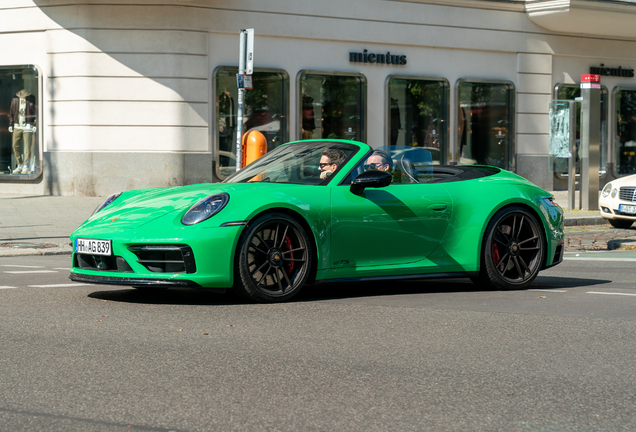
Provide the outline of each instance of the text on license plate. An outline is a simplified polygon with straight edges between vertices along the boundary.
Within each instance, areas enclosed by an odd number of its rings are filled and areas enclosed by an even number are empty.
[[[85,239],[80,238],[76,238],[74,242],[74,253],[81,253],[97,255],[105,255],[110,256],[112,251],[111,250],[111,240]]]
[[[619,211],[624,213],[635,214],[636,214],[636,205],[628,205],[620,204],[619,207]]]

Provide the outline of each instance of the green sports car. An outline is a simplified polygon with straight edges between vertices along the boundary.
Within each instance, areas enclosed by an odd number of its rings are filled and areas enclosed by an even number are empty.
[[[506,170],[488,166],[434,166],[430,152],[423,148],[393,146],[374,149],[360,142],[340,140],[305,140],[282,145],[221,182],[185,186],[127,191],[110,196],[71,236],[74,247],[71,280],[152,289],[182,286],[224,291],[230,288],[251,301],[274,302],[291,299],[305,284],[397,278],[469,277],[473,282],[497,289],[519,289],[527,287],[540,271],[563,261],[563,213],[549,192]]]

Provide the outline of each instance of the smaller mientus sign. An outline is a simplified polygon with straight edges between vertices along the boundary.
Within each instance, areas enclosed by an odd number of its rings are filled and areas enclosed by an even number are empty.
[[[400,65],[407,65],[407,60],[406,55],[396,55],[389,52],[383,53],[369,53],[367,49],[364,49],[363,52],[349,52],[349,61],[357,63],[373,63],[377,64]]]
[[[603,76],[622,77],[630,78],[634,77],[634,69],[628,69],[621,66],[617,67],[606,67],[603,63],[599,66],[590,66],[590,74],[594,74]]]

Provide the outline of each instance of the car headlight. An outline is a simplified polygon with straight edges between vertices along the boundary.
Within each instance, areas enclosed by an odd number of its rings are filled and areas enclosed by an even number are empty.
[[[119,197],[122,193],[123,192],[118,192],[120,193],[116,193],[109,196],[95,209],[91,215],[92,216],[103,209],[109,205]]]
[[[224,208],[229,201],[229,195],[226,193],[220,193],[205,198],[199,201],[190,208],[181,219],[181,222],[185,225],[193,225],[206,220],[214,215]]]
[[[602,191],[602,197],[606,198],[607,197],[609,196],[611,191],[612,187],[611,183],[607,183],[609,184],[606,184]]]
[[[614,198],[616,197],[618,190],[615,188],[614,188],[611,193],[611,197]]]

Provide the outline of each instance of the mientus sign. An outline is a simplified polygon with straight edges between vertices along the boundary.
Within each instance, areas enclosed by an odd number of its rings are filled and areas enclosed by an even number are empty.
[[[373,53],[368,53],[368,49],[364,49],[363,52],[349,52],[349,62],[364,63],[389,64],[390,65],[407,65],[407,60],[406,55],[394,55],[389,52],[379,54]]]
[[[634,73],[634,69],[626,69],[621,66],[614,68],[606,67],[603,63],[599,67],[593,66],[590,67],[590,74],[594,74],[603,76],[622,77],[630,78],[635,76]]]

